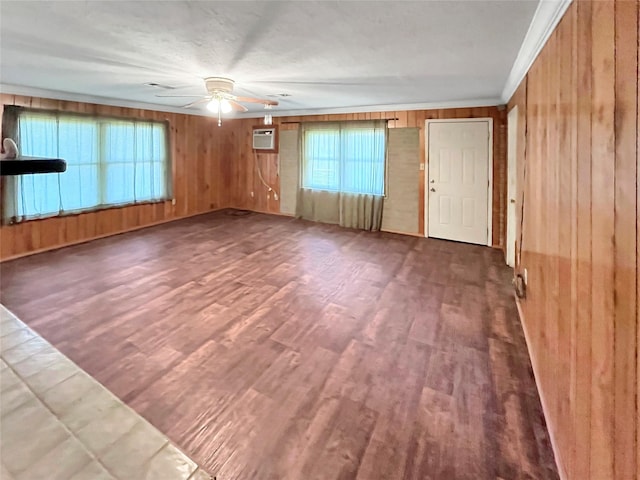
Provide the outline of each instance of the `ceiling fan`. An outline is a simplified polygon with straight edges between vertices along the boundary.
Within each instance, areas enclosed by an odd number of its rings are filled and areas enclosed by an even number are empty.
[[[222,77],[208,77],[204,79],[207,95],[155,95],[158,97],[199,97],[200,99],[183,106],[183,108],[189,108],[202,103],[207,103],[206,108],[217,115],[218,119],[218,126],[221,126],[221,114],[233,111],[245,112],[249,110],[239,102],[248,103],[262,103],[266,109],[279,105],[277,101],[247,97],[233,95],[234,81],[230,79]],[[271,114],[265,115],[265,123],[271,123]]]

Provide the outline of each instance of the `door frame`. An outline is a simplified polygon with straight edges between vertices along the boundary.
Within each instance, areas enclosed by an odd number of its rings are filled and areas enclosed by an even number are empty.
[[[429,238],[429,197],[428,193],[429,185],[429,147],[430,125],[434,123],[457,123],[486,122],[488,125],[488,156],[487,217],[487,246],[492,246],[492,231],[493,221],[492,217],[493,195],[493,117],[482,117],[480,118],[466,118],[444,119],[429,119],[425,120],[425,157],[424,180],[424,236]]]
[[[505,258],[506,264],[515,269],[516,261],[516,249],[515,245],[517,236],[517,202],[518,180],[518,125],[519,121],[518,106],[516,105],[508,112],[507,119],[507,167],[506,218]],[[509,186],[513,183],[513,190],[511,193]],[[510,232],[513,236],[510,242]],[[513,194],[510,197],[509,193]]]

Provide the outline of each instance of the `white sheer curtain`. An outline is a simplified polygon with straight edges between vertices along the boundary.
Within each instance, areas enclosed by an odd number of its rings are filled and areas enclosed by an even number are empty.
[[[6,223],[95,209],[110,206],[165,199],[170,195],[170,163],[166,140],[166,125],[158,122],[134,121],[15,109],[4,114],[15,115],[13,134],[17,140],[21,156],[61,158],[67,162],[67,170],[63,173],[27,175],[6,177],[3,194],[3,219]]]
[[[300,218],[329,223],[335,223],[346,227],[370,230],[379,230],[381,225],[385,186],[386,150],[387,126],[385,120],[361,122],[332,122],[308,124],[302,126],[301,144],[301,172],[296,214]]]
[[[109,122],[103,126],[104,139],[105,146],[103,159],[104,175],[105,176],[102,204],[119,204],[165,198],[167,172],[164,160],[166,156],[164,135],[162,129],[162,125],[136,122],[124,122]]]
[[[372,121],[370,122],[349,122],[303,125],[302,188],[369,195],[384,195],[385,164],[386,156],[386,121]]]
[[[64,158],[67,162],[67,171],[62,174],[21,175],[14,178],[17,199],[15,217],[28,218],[56,215],[63,211],[72,211],[92,207],[99,204],[98,188],[97,127],[72,117],[59,118],[50,115],[33,113],[21,115],[18,120],[18,131],[20,155],[50,158]]]

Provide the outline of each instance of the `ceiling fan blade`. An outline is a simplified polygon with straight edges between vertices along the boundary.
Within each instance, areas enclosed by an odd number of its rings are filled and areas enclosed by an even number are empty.
[[[198,104],[208,102],[209,100],[209,98],[207,96],[206,98],[202,98],[200,99],[183,106],[182,108],[189,108]]]
[[[279,105],[277,101],[247,97],[242,97],[238,96],[234,99],[239,102],[250,103],[258,103],[266,105],[275,106]]]
[[[209,97],[206,95],[155,95],[156,97],[165,98],[189,98],[187,97],[194,98],[198,98]]]
[[[247,108],[233,100],[229,100],[229,102],[231,106],[233,109],[234,110],[238,112],[247,112],[248,110]]]

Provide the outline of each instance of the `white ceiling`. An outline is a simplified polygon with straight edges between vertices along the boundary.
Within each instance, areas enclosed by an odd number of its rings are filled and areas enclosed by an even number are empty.
[[[484,1],[292,1],[229,1],[225,2],[187,1],[53,1],[37,2],[1,0],[0,84],[5,92],[22,88],[31,91],[48,90],[53,98],[88,99],[101,103],[128,105],[148,104],[159,110],[173,110],[191,101],[183,98],[157,98],[158,94],[205,94],[203,76],[227,76],[236,80],[235,94],[259,97],[287,93],[273,113],[340,110],[355,111],[374,106],[418,108],[427,104],[489,105],[498,103],[538,4],[538,0]],[[149,81],[176,87],[171,91],[145,86]],[[261,105],[250,106],[255,114]]]

